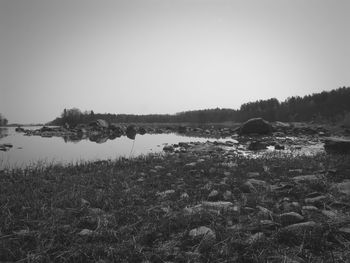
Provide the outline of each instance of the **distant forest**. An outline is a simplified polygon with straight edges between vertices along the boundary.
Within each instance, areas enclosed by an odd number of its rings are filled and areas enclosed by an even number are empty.
[[[302,97],[297,96],[288,98],[284,101],[280,102],[275,98],[246,103],[241,105],[240,109],[236,110],[232,109],[222,109],[218,108],[214,109],[197,110],[181,112],[173,115],[167,114],[153,114],[145,115],[98,113],[91,111],[87,111],[83,112],[77,108],[69,109],[64,109],[60,117],[49,123],[53,125],[62,125],[66,123],[73,126],[79,123],[88,123],[98,119],[103,119],[111,123],[180,123],[184,122],[199,123],[209,123],[231,121],[238,122],[242,122],[255,117],[261,117],[269,121],[320,121],[324,120],[331,121],[340,121],[350,114],[350,87],[344,87],[329,91],[325,91]]]
[[[0,126],[6,126],[8,124],[8,120],[4,117],[3,116],[0,112]]]

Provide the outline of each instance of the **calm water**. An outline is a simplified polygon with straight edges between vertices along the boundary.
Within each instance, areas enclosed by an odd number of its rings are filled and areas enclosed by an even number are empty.
[[[73,142],[65,140],[59,137],[45,138],[38,136],[25,136],[21,133],[17,133],[13,127],[7,128],[0,128],[0,144],[9,143],[14,146],[8,151],[4,152],[0,151],[0,169],[7,167],[24,167],[37,162],[54,163],[67,163],[85,161],[112,159],[120,157],[133,157],[144,154],[161,152],[165,144],[173,144],[181,142],[204,142],[209,140],[205,138],[189,137],[181,136],[177,134],[153,134],[137,135],[135,140],[129,139],[125,136],[111,140],[107,140],[102,143],[91,142],[87,139]],[[29,127],[32,129],[37,129],[41,127]],[[216,139],[209,139],[213,141]]]

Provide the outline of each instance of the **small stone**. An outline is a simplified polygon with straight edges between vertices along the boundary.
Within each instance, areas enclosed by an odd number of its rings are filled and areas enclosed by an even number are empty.
[[[189,232],[189,236],[194,239],[201,239],[201,241],[200,242],[202,247],[208,247],[214,244],[216,239],[216,235],[214,231],[211,229],[205,226],[200,226],[200,227],[193,229]]]
[[[304,206],[303,205],[302,210],[309,211],[318,211],[319,209],[317,207],[313,206]]]
[[[273,213],[274,212],[272,212],[268,209],[261,206],[256,206],[256,207],[259,211],[257,215],[260,219],[268,219],[266,220],[272,219]]]
[[[164,167],[162,166],[155,166],[154,169],[158,171],[164,169]]]
[[[310,175],[304,175],[293,177],[292,180],[296,181],[294,182],[298,182],[313,181],[322,180],[325,178],[321,175],[317,174],[314,174]]]
[[[188,163],[184,165],[185,170],[186,169],[190,169],[196,167],[196,162],[191,162],[193,163]]]
[[[247,175],[247,177],[252,178],[261,176],[260,175],[260,173],[258,172],[248,172]]]
[[[85,229],[81,230],[78,234],[78,235],[83,236],[92,236],[94,235],[94,231],[89,229]]]
[[[31,234],[29,233],[31,233],[29,229],[24,229],[17,231],[13,231],[14,234],[21,236],[26,236]]]
[[[284,213],[279,216],[281,221],[282,225],[285,225],[284,226],[293,224],[298,223],[304,220],[304,217],[301,215],[295,212],[290,212],[288,213]]]
[[[188,199],[189,197],[190,196],[186,193],[182,193],[180,197],[182,199]]]
[[[219,192],[216,190],[212,190],[208,196],[208,199],[212,201],[214,201],[218,200],[219,196]]]
[[[240,190],[244,193],[256,193],[257,191],[253,185],[253,184],[249,182],[246,182],[240,186]]]
[[[319,196],[311,198],[307,198],[305,199],[305,203],[309,205],[317,205],[315,206],[323,204],[324,202],[327,198],[326,196],[322,195],[320,196]]]

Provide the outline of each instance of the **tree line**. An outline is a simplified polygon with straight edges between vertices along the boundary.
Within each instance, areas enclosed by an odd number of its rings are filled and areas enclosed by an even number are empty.
[[[3,116],[0,112],[0,126],[6,126],[8,124],[8,120],[4,117]]]
[[[177,123],[186,122],[199,123],[222,122],[229,121],[242,122],[255,117],[261,117],[269,121],[306,121],[317,120],[338,121],[343,119],[346,115],[350,113],[350,87],[344,87],[329,91],[325,91],[302,97],[296,96],[290,97],[281,102],[274,98],[245,103],[241,105],[240,109],[222,109],[218,108],[214,109],[194,110],[181,112],[174,114],[153,114],[143,115],[127,114],[95,113],[92,111],[87,111],[83,112],[77,108],[65,109],[60,116],[50,123],[53,125],[63,125],[66,123],[73,126],[79,123],[88,123],[98,119],[103,119],[111,123]]]

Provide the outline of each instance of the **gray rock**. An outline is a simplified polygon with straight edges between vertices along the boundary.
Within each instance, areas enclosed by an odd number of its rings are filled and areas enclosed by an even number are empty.
[[[242,125],[239,129],[238,133],[242,135],[249,134],[268,134],[272,132],[272,125],[268,122],[261,118],[252,118],[254,119],[250,119],[244,123]]]

